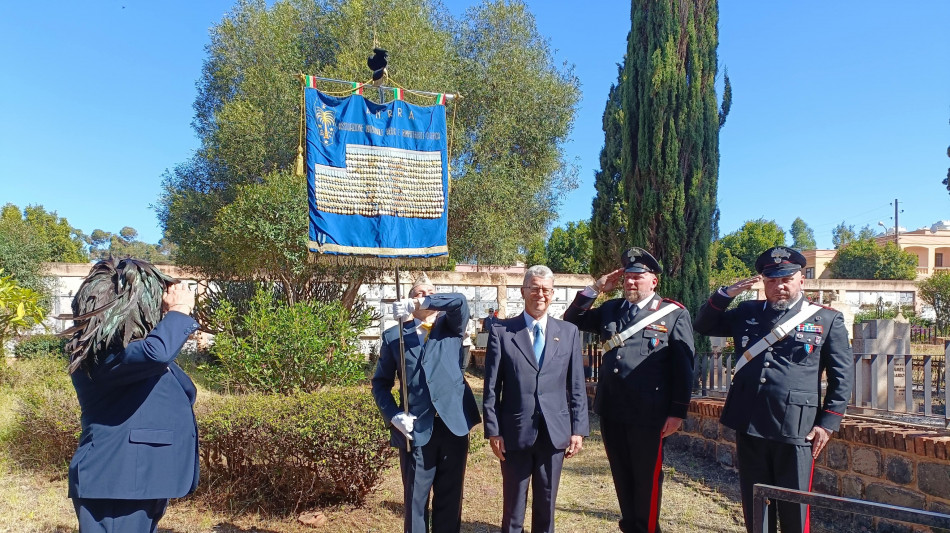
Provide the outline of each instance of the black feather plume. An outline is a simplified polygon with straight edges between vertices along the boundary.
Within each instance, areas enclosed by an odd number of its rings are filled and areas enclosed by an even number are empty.
[[[161,318],[162,297],[167,286],[177,281],[163,273],[150,263],[129,257],[122,259],[111,257],[95,264],[79,288],[72,303],[74,325],[61,334],[69,339],[66,348],[70,358],[69,373],[83,367],[87,372],[98,362],[99,357],[125,348],[131,341],[143,338],[154,328]]]

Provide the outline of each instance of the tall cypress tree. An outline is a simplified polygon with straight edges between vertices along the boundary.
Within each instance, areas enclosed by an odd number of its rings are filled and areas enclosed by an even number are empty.
[[[620,86],[623,80],[623,65],[618,65],[618,83],[611,86],[603,116],[603,127],[605,134],[605,143],[600,153],[600,169],[595,174],[595,185],[596,193],[592,203],[592,214],[590,226],[590,237],[594,244],[590,267],[590,274],[596,277],[616,269],[622,252],[628,247],[627,236],[627,218],[626,209],[627,197],[624,186],[622,166],[623,146],[622,141],[623,121]]]
[[[628,198],[627,210],[629,243],[650,249],[663,266],[658,292],[681,302],[694,313],[707,296],[709,263],[708,254],[715,222],[718,217],[716,202],[719,157],[718,132],[729,109],[731,93],[727,77],[722,109],[718,110],[714,84],[717,72],[718,0],[632,0],[632,19],[621,91],[623,114],[623,178]]]

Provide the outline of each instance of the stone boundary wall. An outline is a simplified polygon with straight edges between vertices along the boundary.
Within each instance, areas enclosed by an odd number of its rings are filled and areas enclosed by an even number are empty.
[[[469,304],[471,318],[468,328],[470,333],[477,331],[478,321],[485,317],[489,308],[501,310],[502,316],[511,316],[521,313],[524,305],[520,291],[524,275],[493,271],[475,272],[432,271],[426,273],[438,292],[459,292],[465,296]],[[60,332],[70,326],[71,322],[53,318],[62,315],[70,315],[72,298],[84,278],[89,272],[92,264],[61,263],[44,263],[46,273],[56,279],[51,310],[45,324],[53,331]],[[393,275],[385,276],[377,283],[366,283],[358,291],[369,307],[374,309],[384,318],[370,326],[360,335],[361,349],[366,354],[377,353],[382,331],[397,324],[388,314],[390,304],[396,297],[396,289]],[[549,309],[549,315],[561,317],[577,292],[594,281],[589,275],[565,274],[555,274],[553,300]],[[181,279],[194,288],[199,277],[186,269],[172,265],[159,265],[160,269],[171,276]],[[406,298],[410,287],[421,271],[405,271],[400,274],[401,295]]]
[[[850,420],[846,417],[839,429],[815,463],[812,490],[820,493],[950,514],[950,431],[910,429],[868,421]],[[723,400],[702,398],[691,401],[688,417],[680,431],[667,439],[667,444],[713,460],[727,468],[736,468],[735,431],[719,424]],[[812,512],[812,531],[848,532],[910,532],[932,531],[928,528],[859,515],[843,516],[828,510],[815,508]]]

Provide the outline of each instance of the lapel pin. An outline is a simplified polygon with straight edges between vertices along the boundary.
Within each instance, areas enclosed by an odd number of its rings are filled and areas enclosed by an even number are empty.
[[[559,338],[558,337],[554,337],[554,339],[552,339],[556,342],[559,342]]]

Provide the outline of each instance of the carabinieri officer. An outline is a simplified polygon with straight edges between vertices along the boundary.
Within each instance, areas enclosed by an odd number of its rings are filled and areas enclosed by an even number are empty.
[[[734,377],[722,412],[721,423],[735,430],[741,493],[746,529],[752,533],[752,490],[754,484],[761,483],[801,490],[810,490],[814,462],[843,418],[853,383],[854,361],[842,314],[834,309],[809,303],[803,296],[804,281],[801,270],[806,264],[804,256],[790,247],[774,247],[763,252],[754,264],[759,275],[719,289],[700,309],[694,325],[697,332],[705,335],[733,337],[738,358]],[[777,506],[781,529],[785,533],[807,531],[808,506],[778,501]],[[766,299],[742,302],[731,310],[726,310],[734,298],[754,285],[759,280],[763,281]],[[775,531],[775,506],[770,506],[770,530]],[[828,382],[823,399],[821,393],[822,372]]]
[[[563,318],[577,325],[580,330],[598,334],[605,343],[603,360],[593,410],[601,416],[601,430],[621,511],[620,530],[624,532],[660,532],[659,516],[662,482],[663,439],[678,430],[687,415],[691,395],[694,352],[691,318],[687,310],[678,302],[660,297],[655,292],[661,268],[658,261],[646,250],[634,247],[623,254],[620,268],[601,277],[591,286],[578,293]],[[591,307],[599,293],[611,291],[622,285],[624,298],[610,299],[595,309]]]

